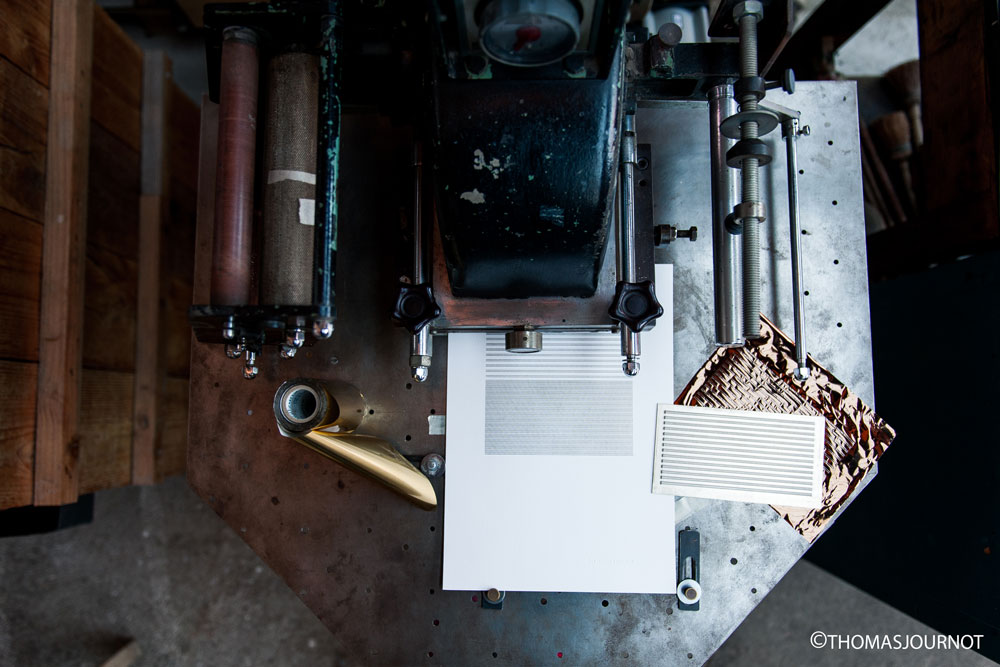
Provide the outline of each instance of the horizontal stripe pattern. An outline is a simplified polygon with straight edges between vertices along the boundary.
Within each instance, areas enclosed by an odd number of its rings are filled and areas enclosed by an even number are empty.
[[[486,338],[485,371],[485,452],[491,455],[631,456],[633,449],[633,383],[621,373],[620,346],[619,337],[606,333],[567,333],[544,333],[542,352],[515,355],[506,351],[503,333],[487,333]]]
[[[658,410],[657,459],[654,474],[654,492],[779,504],[797,504],[810,507],[820,497],[822,485],[821,459],[825,424],[821,418],[709,409],[686,406],[660,405]]]

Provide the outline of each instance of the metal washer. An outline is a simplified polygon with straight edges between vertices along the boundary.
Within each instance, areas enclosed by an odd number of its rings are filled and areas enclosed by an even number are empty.
[[[777,115],[769,111],[759,109],[752,111],[743,111],[735,114],[725,119],[721,124],[720,128],[723,135],[731,139],[741,139],[740,125],[746,122],[758,122],[758,137],[763,137],[775,129],[779,123],[779,119]]]

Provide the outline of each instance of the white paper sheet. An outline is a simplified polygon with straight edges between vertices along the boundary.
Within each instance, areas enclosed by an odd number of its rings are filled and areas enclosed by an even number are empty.
[[[619,335],[609,333],[571,334],[544,333],[543,352],[529,355],[494,354],[504,335],[473,333],[448,335],[447,470],[445,477],[443,586],[444,590],[484,590],[649,593],[675,592],[674,498],[650,492],[658,403],[674,401],[672,355],[672,266],[656,266],[657,296],[666,311],[655,328],[642,333],[641,373],[634,379],[625,378],[621,370]]]

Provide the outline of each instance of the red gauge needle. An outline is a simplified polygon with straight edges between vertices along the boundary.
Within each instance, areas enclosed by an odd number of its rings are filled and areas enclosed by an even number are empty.
[[[517,40],[513,48],[513,52],[517,52],[523,47],[540,39],[542,34],[541,28],[535,25],[523,25],[515,32]]]

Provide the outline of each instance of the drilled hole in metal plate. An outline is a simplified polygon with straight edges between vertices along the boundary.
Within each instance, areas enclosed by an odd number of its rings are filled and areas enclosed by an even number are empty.
[[[408,551],[409,550],[409,546],[408,544],[404,544],[403,543],[402,548],[404,551]]]
[[[648,183],[645,179],[640,179],[638,184],[639,184],[640,187],[645,187],[649,184]]]
[[[756,526],[751,525],[749,528],[750,531],[753,532],[756,530],[755,527]]]
[[[735,566],[738,562],[737,558],[734,557],[730,559],[730,563]]]
[[[408,434],[408,435],[405,436],[405,440],[407,441],[411,441],[412,440],[412,436]]]
[[[434,619],[433,621],[433,625],[436,626],[438,626],[440,623],[439,619]]]
[[[803,169],[799,169],[798,172],[801,175],[805,174]]]
[[[314,417],[318,409],[319,398],[315,390],[305,385],[296,385],[285,391],[281,406],[283,417],[294,423],[305,423]]]
[[[804,295],[807,296],[809,296],[810,293],[807,289],[805,292],[804,290]]]
[[[547,601],[548,602],[546,598],[541,598],[540,600],[540,604],[543,605],[547,605]]]
[[[828,143],[829,146],[832,146],[833,145],[833,141],[831,140],[829,140]]]
[[[842,322],[837,322],[836,325],[838,328],[842,328],[843,326]]]
[[[498,657],[498,653],[497,652],[493,652],[492,655],[493,658],[497,658]]]
[[[638,162],[637,160],[637,165],[640,170],[645,170],[648,166],[648,160],[644,158],[639,158]]]
[[[405,387],[409,390],[412,389],[412,383],[406,383]]]
[[[693,655],[692,653],[688,653],[687,655],[688,659],[693,659]]]
[[[430,413],[432,415],[436,414],[436,410],[431,408]]]
[[[430,595],[434,595],[435,593],[435,589],[429,589],[429,593]]]
[[[838,201],[837,200],[833,200],[832,203],[833,206],[837,206],[838,205]]]
[[[434,655],[435,654],[431,651],[428,651],[427,654],[428,657],[433,657]]]
[[[609,601],[605,599],[606,600],[602,600],[602,603],[601,603],[603,607],[608,607],[609,605]]]
[[[757,593],[757,589],[756,588],[752,588],[751,591],[752,594],[756,594]]]
[[[834,265],[839,265],[839,259],[834,259],[833,261]]]
[[[370,409],[369,411],[369,415],[373,415],[375,413],[374,409]]]
[[[430,526],[430,530],[431,532],[435,532],[436,529],[435,526]]]

